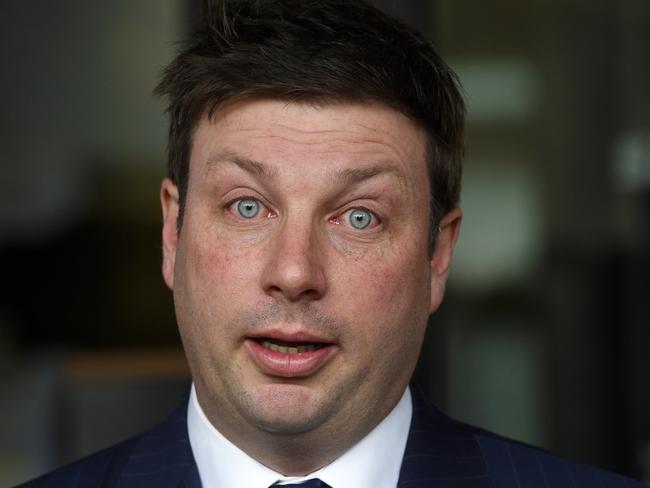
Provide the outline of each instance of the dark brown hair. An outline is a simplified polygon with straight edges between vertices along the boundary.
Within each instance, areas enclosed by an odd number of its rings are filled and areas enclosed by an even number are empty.
[[[425,129],[429,137],[429,167],[431,198],[432,245],[440,218],[459,203],[465,108],[457,78],[419,32],[360,0],[207,0],[203,9],[203,25],[183,47],[165,71],[154,93],[167,98],[170,121],[168,149],[168,175],[177,184],[179,191],[179,230],[181,226],[187,188],[192,135],[200,119],[206,112],[213,117],[222,103],[244,98],[268,98],[321,104],[347,102],[380,102],[401,112]]]

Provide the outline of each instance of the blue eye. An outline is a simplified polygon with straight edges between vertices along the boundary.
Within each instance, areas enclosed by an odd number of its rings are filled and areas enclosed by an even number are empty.
[[[365,210],[357,209],[349,213],[349,219],[350,225],[356,229],[360,230],[366,228],[371,223],[373,218],[371,213]]]
[[[260,204],[255,200],[249,199],[245,199],[237,202],[237,209],[239,214],[246,219],[250,219],[255,217],[259,214],[260,210]]]

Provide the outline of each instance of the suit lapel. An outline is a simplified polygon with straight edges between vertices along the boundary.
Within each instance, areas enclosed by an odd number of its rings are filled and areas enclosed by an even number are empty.
[[[196,464],[192,453],[187,430],[187,412],[188,398],[186,397],[172,414],[161,424],[142,436],[134,447],[121,471],[117,484],[119,488],[153,487],[160,488],[200,488],[201,484]]]
[[[470,428],[450,419],[428,403],[421,391],[412,385],[411,389],[413,397],[413,416],[398,484],[398,488],[471,488],[491,487],[491,484],[486,475],[486,470],[479,446]]]

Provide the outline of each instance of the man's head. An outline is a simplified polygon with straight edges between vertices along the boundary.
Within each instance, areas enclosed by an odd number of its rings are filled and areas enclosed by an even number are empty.
[[[358,0],[205,0],[202,27],[167,68],[155,92],[168,99],[170,120],[168,151],[168,176],[178,185],[180,202],[179,228],[182,224],[193,133],[202,115],[217,116],[220,105],[247,98],[264,98],[320,104],[367,101],[383,103],[411,118],[427,132],[427,160],[431,190],[431,243],[433,247],[438,220],[459,204],[465,109],[456,76],[419,33],[401,22]]]
[[[200,403],[212,423],[229,439],[253,457],[285,474],[305,474],[336,458],[371,430],[398,401],[415,367],[429,314],[440,305],[461,217],[457,208],[463,107],[453,76],[417,34],[357,1],[230,1],[208,9],[205,31],[169,67],[159,90],[170,97],[170,177],[162,183],[164,278],[174,295],[178,323]],[[435,222],[435,248],[431,248],[431,222]]]

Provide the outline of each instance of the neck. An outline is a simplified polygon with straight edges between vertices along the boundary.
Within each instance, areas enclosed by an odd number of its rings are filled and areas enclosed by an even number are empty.
[[[306,476],[329,464],[346,452],[354,443],[332,446],[330,442],[325,447],[316,440],[310,441],[304,438],[299,439],[291,438],[273,438],[262,441],[258,435],[256,441],[237,446],[250,456],[269,468],[285,476]]]
[[[350,425],[355,427],[340,430],[332,429],[322,426],[307,432],[292,434],[266,431],[255,427],[248,429],[244,432],[240,429],[232,429],[232,423],[226,421],[222,415],[211,415],[206,411],[206,415],[212,424],[222,435],[252,458],[271,469],[285,476],[305,476],[329,464],[341,456],[372,430],[374,426],[360,423],[350,419]]]
[[[249,456],[267,467],[285,476],[305,476],[329,464],[341,456],[367,435],[392,409],[398,403],[400,396],[380,410],[371,408],[345,412],[345,422],[339,422],[338,429],[326,423],[302,432],[281,432],[263,428],[245,421],[241,418],[229,418],[229,409],[221,409],[212,402],[202,401],[197,391],[200,406],[208,420],[223,436]]]

